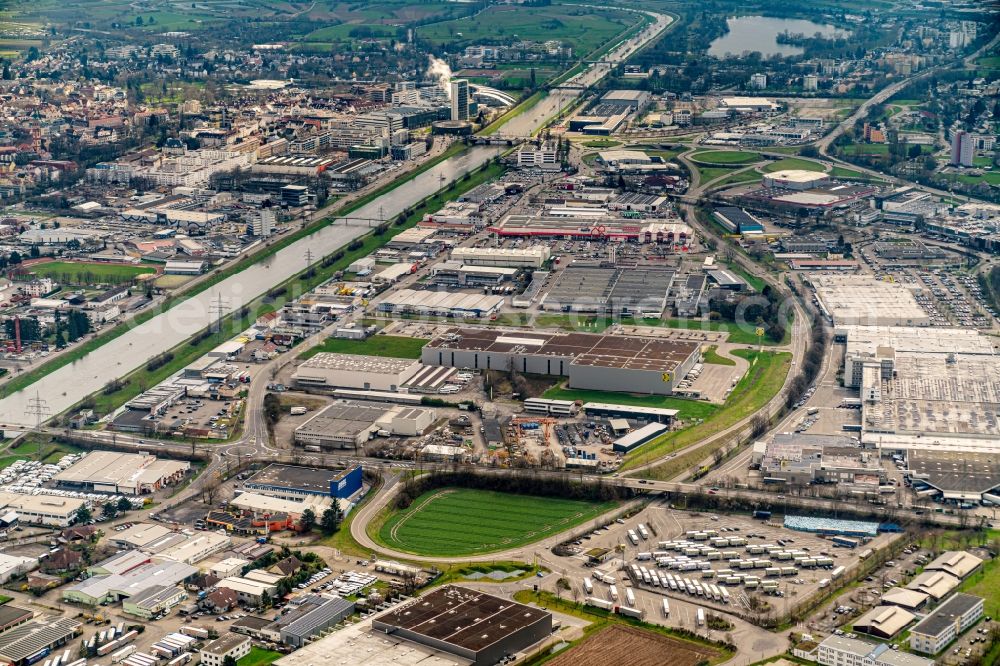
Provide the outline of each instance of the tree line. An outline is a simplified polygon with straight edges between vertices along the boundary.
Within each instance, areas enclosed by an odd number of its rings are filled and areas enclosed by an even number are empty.
[[[605,484],[599,481],[595,483],[574,482],[570,477],[557,478],[527,474],[512,475],[496,474],[479,474],[474,471],[434,471],[408,480],[397,494],[395,505],[397,509],[404,509],[410,506],[415,499],[426,492],[444,487],[455,487],[508,493],[600,502],[632,498],[633,491],[628,488]]]

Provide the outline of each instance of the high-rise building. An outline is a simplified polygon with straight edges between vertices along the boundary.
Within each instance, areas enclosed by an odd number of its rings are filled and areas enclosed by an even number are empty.
[[[950,162],[952,165],[969,167],[973,166],[975,151],[975,143],[972,136],[967,132],[963,130],[957,130],[953,132],[951,147],[951,158]]]
[[[750,81],[750,87],[754,89],[765,89],[767,86],[767,75],[763,73],[756,73],[751,76]]]
[[[806,74],[803,79],[803,91],[816,91],[818,88],[818,83],[819,79],[817,75],[813,74]]]
[[[454,79],[450,82],[451,104],[451,120],[468,120],[469,116],[469,81],[462,79]]]

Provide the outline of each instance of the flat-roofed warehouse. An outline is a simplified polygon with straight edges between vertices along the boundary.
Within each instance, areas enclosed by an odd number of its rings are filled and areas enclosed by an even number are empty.
[[[13,511],[17,514],[21,522],[25,523],[61,527],[67,527],[75,520],[77,512],[85,503],[83,499],[78,499],[46,494],[30,495],[0,491],[0,515]]]
[[[572,239],[598,241],[607,240],[630,240],[642,243],[686,244],[692,236],[691,228],[674,220],[656,219],[641,219],[614,216],[600,209],[586,208],[552,209],[546,214],[527,214],[519,213],[509,214],[487,230],[492,233],[506,237],[528,237]]]
[[[569,388],[668,395],[696,364],[700,354],[700,346],[697,342],[628,336],[575,333],[545,333],[530,331],[512,331],[455,327],[431,341],[422,349],[422,362],[427,365],[507,371],[512,369],[519,372],[568,377]]]
[[[372,629],[371,621],[359,621],[308,642],[293,653],[282,657],[275,662],[276,666],[469,666],[470,660],[453,655],[440,649],[412,642],[393,635]]]
[[[673,270],[633,268],[606,268],[569,266],[560,273],[551,287],[539,304],[545,310],[567,312],[590,312],[657,317],[661,317],[666,307],[668,294],[675,275]]]
[[[821,310],[831,318],[835,326],[857,325],[862,326],[930,326],[930,317],[917,302],[912,292],[901,284],[882,281],[870,276],[858,275],[818,275],[809,277],[818,298]]]
[[[374,619],[372,625],[374,630],[432,647],[468,659],[477,666],[490,666],[531,646],[549,636],[552,630],[552,614],[546,611],[459,586],[445,586],[425,594]]]
[[[0,661],[17,666],[34,662],[44,656],[43,652],[64,645],[80,632],[81,621],[69,618],[58,618],[56,619],[39,619],[30,621],[0,634]]]
[[[377,308],[380,312],[463,318],[481,318],[499,312],[504,303],[504,298],[496,295],[429,290],[397,289],[389,292],[378,301]]]
[[[117,493],[136,495],[154,492],[163,487],[180,481],[190,468],[190,463],[186,461],[162,460],[151,455],[102,451],[94,451],[87,454],[78,462],[55,476],[55,480],[59,485],[98,492]]]
[[[364,403],[342,400],[329,405],[294,430],[295,443],[306,445],[315,445],[325,448],[349,448],[361,446],[377,432],[384,431],[394,435],[417,436],[433,423],[434,415],[432,410],[385,403]]]
[[[989,451],[958,451],[936,450],[934,441],[924,441],[922,436],[917,442],[918,446],[926,448],[913,448],[905,451],[907,466],[914,478],[924,482],[941,492],[943,498],[964,501],[980,502],[985,494],[992,494],[1000,485],[1000,439],[985,440],[994,447]],[[958,442],[967,441],[963,438],[956,438]]]
[[[420,368],[420,364],[417,360],[348,354],[321,352],[299,365],[292,377],[297,386],[316,388],[333,388],[338,387],[382,391],[395,391],[415,374]]]
[[[315,496],[346,499],[362,488],[362,469],[360,465],[340,471],[276,464],[271,464],[246,481],[244,487],[259,493],[293,501],[306,501]]]

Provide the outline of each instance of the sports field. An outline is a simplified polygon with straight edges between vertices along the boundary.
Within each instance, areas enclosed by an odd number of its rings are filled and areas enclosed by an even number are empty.
[[[32,265],[28,270],[40,277],[49,277],[63,284],[82,285],[107,284],[121,284],[132,283],[139,275],[153,273],[156,269],[150,266],[96,263],[86,263],[55,261]]]
[[[601,503],[511,494],[470,489],[444,488],[431,491],[418,497],[409,508],[392,513],[372,536],[383,545],[417,555],[443,557],[481,554],[515,548],[563,531],[593,518],[613,508],[614,502]]]

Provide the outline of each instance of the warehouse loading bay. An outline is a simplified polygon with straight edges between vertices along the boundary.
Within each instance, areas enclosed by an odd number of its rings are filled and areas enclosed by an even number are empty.
[[[573,597],[582,600],[587,597],[612,601],[612,584],[619,598],[617,603],[627,604],[627,589],[634,596],[636,608],[645,612],[648,621],[693,628],[698,607],[710,613],[740,616],[754,609],[759,613],[784,612],[815,593],[843,579],[854,579],[864,555],[887,546],[900,534],[882,534],[854,548],[838,547],[829,539],[818,535],[784,528],[775,516],[767,523],[746,516],[689,511],[673,509],[668,500],[658,499],[635,515],[594,530],[567,545],[571,554],[560,558],[555,568],[570,581]],[[691,555],[690,561],[709,563],[711,574],[698,568],[689,570],[658,567],[654,552],[666,550],[670,557],[682,557],[685,551],[667,550],[665,543],[688,541],[694,546],[710,546],[710,540],[693,541],[693,532],[715,531],[717,535],[744,545],[718,547],[719,559],[707,560],[705,556]],[[632,572],[632,565],[656,572],[661,580],[666,575],[727,591],[728,601],[637,581]],[[812,560],[829,561],[824,565],[797,566],[793,560],[779,560],[777,553],[768,554],[760,546],[779,546],[784,552],[800,551]],[[727,569],[744,576],[744,584],[723,584]],[[753,569],[730,565],[730,560],[759,561]],[[670,619],[663,617],[663,598],[668,600]],[[773,591],[764,591],[764,581],[778,583]],[[631,531],[636,537],[635,543],[628,535]],[[643,539],[640,524],[648,535]],[[554,579],[544,584],[555,587]],[[771,562],[766,566],[758,563],[762,560]],[[721,557],[724,551],[734,557]]]

